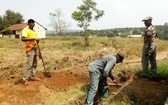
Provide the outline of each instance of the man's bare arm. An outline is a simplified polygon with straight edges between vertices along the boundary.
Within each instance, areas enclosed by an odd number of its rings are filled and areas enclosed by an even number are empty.
[[[40,39],[34,38],[27,38],[23,36],[22,36],[21,40],[24,41],[29,41],[34,40],[38,41]]]

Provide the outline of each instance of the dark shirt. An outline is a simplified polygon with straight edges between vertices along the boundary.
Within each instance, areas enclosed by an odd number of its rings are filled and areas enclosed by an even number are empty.
[[[95,60],[93,63],[97,68],[99,70],[103,77],[108,77],[114,67],[116,63],[116,57],[114,56],[105,56],[101,59]]]

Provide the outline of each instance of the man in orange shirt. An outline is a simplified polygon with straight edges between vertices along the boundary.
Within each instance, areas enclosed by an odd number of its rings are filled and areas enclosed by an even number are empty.
[[[23,75],[24,73],[23,80],[23,85],[26,86],[28,85],[28,80],[39,81],[40,79],[36,77],[36,70],[35,70],[37,66],[37,55],[38,45],[37,45],[39,41],[37,33],[33,30],[33,29],[35,25],[35,21],[33,19],[29,19],[28,22],[28,27],[24,28],[22,32],[22,41],[25,42],[26,48],[27,59],[26,66],[26,70],[25,68]]]

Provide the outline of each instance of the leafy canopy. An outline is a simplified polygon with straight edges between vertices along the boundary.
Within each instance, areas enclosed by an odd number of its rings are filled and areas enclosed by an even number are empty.
[[[2,16],[0,16],[0,30],[4,30],[3,29],[10,26],[11,25],[21,23],[24,21],[23,17],[19,12],[15,12],[11,10],[6,10],[5,14]]]
[[[90,24],[89,23],[94,20],[97,20],[104,15],[104,11],[102,10],[97,9],[96,6],[97,5],[96,2],[95,2],[92,0],[84,0],[83,3],[84,4],[81,4],[78,8],[77,6],[77,10],[75,10],[72,14],[72,18],[76,21],[78,22],[78,26],[82,28],[83,27],[86,31],[89,25],[90,27]]]

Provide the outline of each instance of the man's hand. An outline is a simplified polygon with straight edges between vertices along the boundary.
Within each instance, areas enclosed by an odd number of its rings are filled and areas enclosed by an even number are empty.
[[[36,42],[39,43],[39,39],[36,39]]]
[[[111,73],[110,78],[112,81],[115,81],[115,79],[113,75]]]
[[[35,38],[27,38],[23,36],[22,36],[21,40],[24,41],[29,41],[36,40],[37,42],[38,43],[39,43],[39,39]]]

